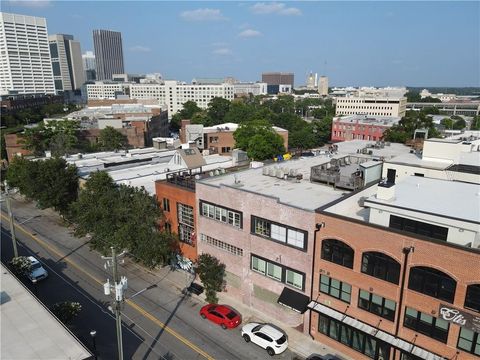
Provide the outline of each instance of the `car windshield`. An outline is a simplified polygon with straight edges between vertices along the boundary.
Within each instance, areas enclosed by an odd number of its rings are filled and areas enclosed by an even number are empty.
[[[281,345],[281,344],[285,343],[285,342],[287,339],[285,335],[284,334],[281,338],[276,341],[277,343],[277,344]]]
[[[252,332],[256,332],[260,330],[263,326],[264,325],[258,325],[252,329]]]
[[[39,263],[34,263],[36,264],[32,264],[31,269],[32,271],[38,269],[42,268],[42,265]]]
[[[227,318],[231,320],[235,318],[237,315],[235,312],[231,311],[226,315],[227,317]]]

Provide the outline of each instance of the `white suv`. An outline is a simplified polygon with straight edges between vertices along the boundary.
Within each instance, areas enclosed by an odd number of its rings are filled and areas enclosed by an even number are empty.
[[[254,343],[267,350],[267,353],[271,356],[282,353],[287,349],[288,345],[287,335],[280,329],[270,324],[249,323],[242,327],[241,332],[242,336],[247,343],[251,341]]]
[[[31,270],[29,274],[28,275],[29,279],[33,282],[34,280],[37,281],[44,279],[48,276],[48,272],[44,269],[40,262],[34,257],[29,255],[28,259],[30,260],[31,264]]]

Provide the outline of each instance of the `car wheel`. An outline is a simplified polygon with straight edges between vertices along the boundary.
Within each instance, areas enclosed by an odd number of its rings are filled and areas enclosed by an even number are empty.
[[[222,323],[221,325],[222,329],[226,330],[227,329],[226,325]]]
[[[273,349],[269,347],[265,350],[267,350],[268,355],[273,356],[275,355],[275,353]]]
[[[206,317],[207,316],[203,313],[202,312],[201,316],[204,320]]]
[[[247,341],[247,343],[250,342],[250,336],[246,334],[244,334],[243,337],[246,343]]]

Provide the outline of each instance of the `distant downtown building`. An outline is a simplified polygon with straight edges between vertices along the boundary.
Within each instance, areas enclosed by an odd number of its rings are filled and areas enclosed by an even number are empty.
[[[86,81],[91,81],[96,79],[96,65],[95,56],[93,52],[91,51],[86,51],[82,56],[82,61],[85,74]]]
[[[226,83],[220,84],[201,85],[193,84],[187,84],[177,81],[169,80],[164,82],[135,84],[131,83],[116,83],[98,82],[86,85],[88,101],[93,100],[115,99],[120,94],[127,94],[127,89],[129,89],[131,99],[156,99],[160,105],[167,105],[170,117],[179,111],[183,109],[183,104],[188,101],[195,101],[198,106],[203,109],[207,108],[210,101],[215,97],[224,98],[231,101],[234,97],[234,86]]]
[[[79,89],[85,83],[85,74],[83,69],[80,44],[72,35],[58,34],[48,36],[49,41],[54,79],[55,89],[58,92],[70,91]]]
[[[123,50],[122,43],[121,33],[119,32],[107,30],[93,30],[93,35],[95,55],[96,65],[96,76],[97,80],[111,80],[113,74],[120,74],[125,73],[124,68]]]
[[[54,94],[55,92],[51,61],[49,49],[47,30],[47,23],[45,18],[6,13],[1,12],[0,15],[0,93],[3,94],[13,93],[24,94]]]
[[[318,91],[321,96],[328,96],[328,77],[324,76],[322,76],[319,78],[318,85]]]
[[[388,116],[401,117],[405,116],[407,100],[405,96],[406,88],[366,88],[356,89],[342,97],[337,97],[336,102],[336,115],[358,115],[381,116]]]
[[[276,94],[280,92],[280,85],[289,85],[292,90],[294,87],[294,73],[274,72],[267,72],[262,74],[262,82],[267,84],[267,88],[268,94]]]

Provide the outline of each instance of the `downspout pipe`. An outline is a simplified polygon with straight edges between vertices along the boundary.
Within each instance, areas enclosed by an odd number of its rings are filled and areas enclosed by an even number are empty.
[[[400,292],[400,296],[399,300],[395,331],[394,335],[395,335],[396,338],[398,335],[401,320],[400,316],[402,311],[404,294],[406,275],[409,254],[414,252],[414,247],[412,246],[408,246],[410,247],[403,247],[402,251],[404,255],[404,260],[403,264],[402,277]],[[395,358],[397,350],[398,349],[394,348],[394,357],[392,358]]]
[[[311,277],[311,291],[310,298],[312,302],[313,300],[314,277],[315,262],[316,254],[316,240],[317,234],[324,226],[325,228],[325,224],[326,223],[322,222],[321,223],[317,223],[315,226],[313,242],[313,256],[312,260]],[[308,331],[311,338],[314,339],[314,337],[311,333],[312,315],[312,309],[309,309],[309,329]]]

